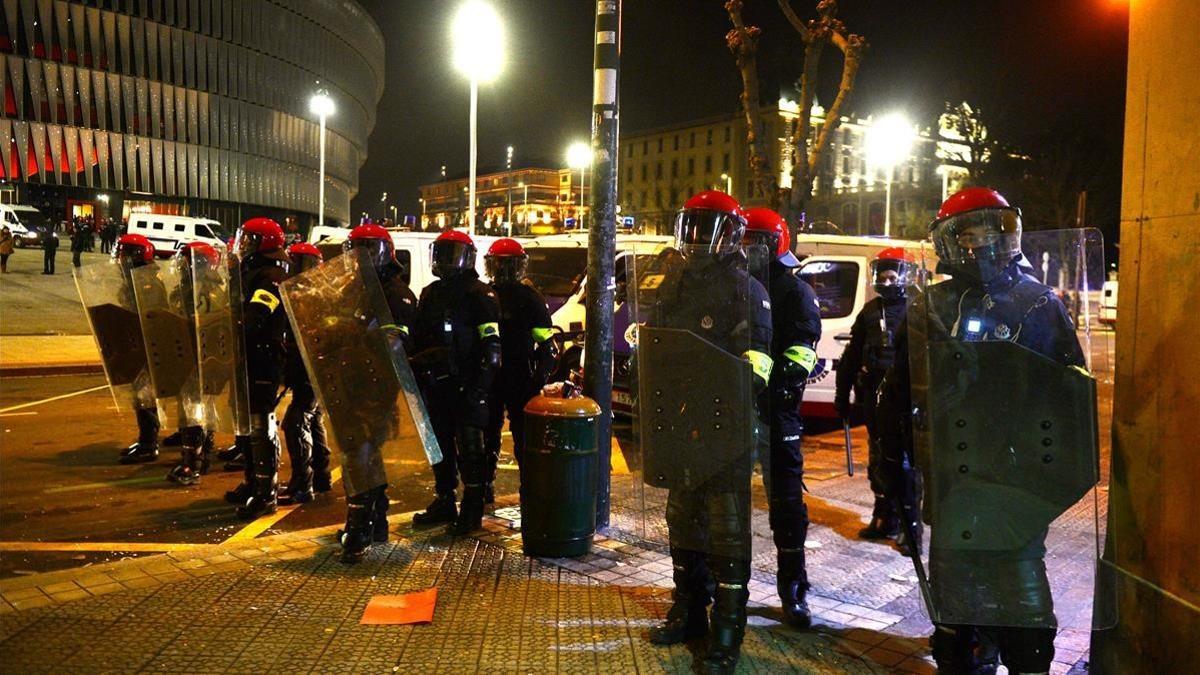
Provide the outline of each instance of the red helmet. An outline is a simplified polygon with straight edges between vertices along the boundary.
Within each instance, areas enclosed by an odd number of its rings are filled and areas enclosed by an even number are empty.
[[[365,251],[367,256],[376,270],[380,270],[394,259],[394,244],[388,231],[380,225],[365,223],[354,227],[343,245],[344,250],[360,249]]]
[[[443,232],[437,237],[431,246],[431,269],[434,275],[440,278],[450,278],[468,270],[474,269],[477,250],[473,241],[467,234],[460,231],[451,229]]]
[[[323,256],[319,248],[312,244],[304,242],[299,242],[290,246],[286,251],[289,258],[289,272],[294,275],[303,273],[322,264]]]
[[[746,222],[746,230],[743,241],[752,244],[764,243],[778,260],[788,267],[796,267],[801,263],[790,250],[790,232],[786,220],[779,214],[773,210],[763,207],[755,207],[744,211]]]
[[[508,283],[518,283],[525,278],[528,260],[528,255],[520,243],[514,239],[508,238],[502,238],[497,240],[490,246],[485,258],[485,270],[493,282]]]
[[[964,271],[985,271],[978,268],[983,260],[990,271],[1006,265],[1020,255],[1022,223],[1019,209],[1012,207],[1000,193],[986,187],[970,187],[955,193],[944,202],[930,225],[930,235],[939,258],[950,265]]]
[[[113,258],[130,267],[138,267],[153,262],[155,251],[154,246],[147,237],[139,234],[126,234],[119,237],[117,244],[112,253]]]
[[[917,266],[914,256],[903,247],[889,247],[879,252],[870,262],[870,271],[873,285],[877,293],[887,298],[895,298],[904,296],[907,287],[915,283]]]
[[[740,246],[746,226],[746,218],[738,202],[728,194],[715,190],[705,190],[687,200],[675,218],[675,232],[676,244],[685,255],[691,250],[705,249],[710,253],[731,253]]]
[[[210,268],[215,268],[219,266],[220,262],[220,253],[212,246],[203,242],[191,242],[186,244],[176,252],[175,257],[181,261],[186,261],[189,266],[196,260],[200,259],[206,261]]]
[[[282,250],[285,242],[282,228],[275,220],[264,217],[257,217],[247,221],[239,228],[235,240],[235,249],[239,257],[244,259],[251,255],[276,253]]]

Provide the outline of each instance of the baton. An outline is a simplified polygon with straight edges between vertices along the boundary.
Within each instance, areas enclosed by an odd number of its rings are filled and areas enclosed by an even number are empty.
[[[847,474],[853,477],[854,473],[851,436],[849,420],[843,417],[843,424],[846,458]]]

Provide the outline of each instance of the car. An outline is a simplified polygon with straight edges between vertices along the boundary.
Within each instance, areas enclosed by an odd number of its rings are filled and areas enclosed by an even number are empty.
[[[13,204],[0,204],[0,222],[9,228],[14,237],[14,245],[18,247],[36,247],[40,245],[42,233],[56,229],[54,223],[35,208],[27,205]]]
[[[189,243],[200,242],[223,247],[232,235],[219,222],[212,219],[160,214],[134,213],[128,218],[127,233],[145,235],[155,247],[156,256],[165,258],[173,255],[179,249]]]

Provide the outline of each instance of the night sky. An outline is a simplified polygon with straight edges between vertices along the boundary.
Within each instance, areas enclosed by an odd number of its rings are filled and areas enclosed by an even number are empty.
[[[1060,129],[1084,130],[1102,140],[1114,166],[1119,168],[1124,106],[1127,36],[1126,0],[905,0],[843,0],[841,13],[850,31],[864,35],[870,44],[850,107],[857,114],[903,110],[915,120],[933,124],[946,98],[965,99],[1001,115],[993,128],[1003,139],[1027,146]],[[377,20],[387,43],[387,81],[352,212],[379,213],[379,197],[385,189],[402,212],[419,213],[417,185],[436,180],[442,163],[452,175],[468,169],[468,82],[450,66],[449,29],[456,0],[358,0]],[[594,3],[583,0],[492,0],[506,23],[508,52],[502,76],[480,90],[479,168],[503,166],[506,145],[515,145],[517,161],[562,161],[569,142],[589,138]],[[721,0],[624,0],[621,130],[640,130],[737,110],[741,81],[723,39],[730,26]],[[773,0],[747,0],[747,20],[765,29],[759,57],[764,89],[792,88],[802,64],[802,46]],[[838,53],[827,48],[819,100],[831,101],[841,67]],[[791,0],[801,16],[813,16],[816,0]]]

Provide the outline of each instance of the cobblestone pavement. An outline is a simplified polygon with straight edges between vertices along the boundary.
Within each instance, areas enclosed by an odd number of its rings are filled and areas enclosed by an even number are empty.
[[[393,541],[374,548],[362,566],[340,565],[332,527],[0,581],[0,659],[8,672],[539,672],[689,672],[695,656],[687,647],[663,648],[650,645],[643,634],[667,612],[671,562],[654,534],[662,526],[649,499],[644,522],[626,506],[616,505],[617,524],[597,540],[593,553],[578,559],[530,559],[521,554],[516,510],[510,497],[487,522],[488,531],[476,538],[451,538],[439,530],[414,531],[408,515],[393,517]],[[810,598],[818,623],[812,631],[797,632],[780,624],[774,596],[773,557],[762,504],[755,510],[755,569],[751,589],[750,623],[739,672],[871,673],[933,671],[925,637],[929,630],[907,562],[888,547],[853,538],[868,509],[860,476],[820,479],[824,458],[820,449],[810,457],[811,506],[817,523],[809,535],[810,571],[814,585]],[[438,587],[440,591],[433,623],[419,626],[361,626],[358,621],[370,597]],[[1062,629],[1053,673],[1086,669],[1087,631]]]

